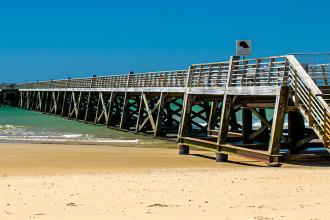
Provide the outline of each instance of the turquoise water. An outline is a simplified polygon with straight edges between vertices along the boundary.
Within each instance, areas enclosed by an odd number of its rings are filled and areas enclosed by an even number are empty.
[[[0,142],[24,142],[28,141],[47,142],[64,142],[68,141],[79,142],[85,142],[89,143],[93,142],[102,143],[138,143],[151,141],[153,138],[140,135],[136,135],[132,133],[119,131],[107,128],[106,126],[98,126],[75,121],[53,116],[11,107],[0,107]]]
[[[119,131],[118,130],[110,129],[105,126],[99,125],[87,124],[76,121],[26,110],[18,108],[8,107],[0,107],[0,142],[20,142],[24,143],[29,142],[42,142],[51,143],[64,142],[107,143],[155,144],[156,142],[164,143],[165,141],[156,140],[149,136],[137,135],[132,133]],[[260,123],[256,118],[254,122],[255,127],[260,127]],[[240,122],[241,119],[241,112],[237,112],[237,117]],[[267,111],[267,116],[271,115],[273,111]],[[200,123],[205,123],[204,121],[200,121]]]

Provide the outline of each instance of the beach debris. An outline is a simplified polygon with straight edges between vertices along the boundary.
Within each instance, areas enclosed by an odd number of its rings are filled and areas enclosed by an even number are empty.
[[[34,216],[44,216],[46,214],[42,213],[38,213],[34,214]]]
[[[148,206],[149,207],[168,207],[168,205],[164,204],[157,203],[153,204]]]

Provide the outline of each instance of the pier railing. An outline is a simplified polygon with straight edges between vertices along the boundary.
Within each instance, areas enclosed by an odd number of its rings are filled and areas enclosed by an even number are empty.
[[[15,88],[16,84],[12,83],[0,83],[0,90],[11,90]]]
[[[250,59],[244,60],[233,60],[232,70],[228,84],[228,86],[234,87],[235,86],[280,86],[286,82],[288,76],[286,67],[287,63],[287,57],[271,57],[269,58]]]
[[[280,86],[287,81],[288,75],[287,68],[289,56],[285,56],[239,60],[232,60],[232,62],[222,62],[202,64],[194,64],[187,70],[153,72],[137,74],[127,74],[111,76],[66,79],[60,80],[41,81],[22,83],[14,85],[12,84],[1,84],[0,88],[5,89],[15,88],[18,89],[40,89],[63,88],[127,88],[150,87],[224,87],[227,85],[230,87],[243,86]],[[308,74],[314,81],[319,86],[329,85],[330,81],[330,64],[312,64],[304,66]]]
[[[196,64],[192,65],[189,70],[189,76],[188,87],[219,87],[226,86],[227,82],[228,74],[230,63],[228,62],[218,62],[218,63]]]
[[[287,77],[286,68],[286,57],[276,57],[240,60],[233,60],[230,62],[221,62],[202,64],[192,64],[188,70],[165,71],[136,74],[128,74],[108,76],[96,77],[67,79],[61,80],[40,81],[29,83],[21,83],[16,85],[16,89],[40,89],[63,88],[121,88],[154,87],[224,87],[228,85],[232,87],[239,86],[281,86]]]
[[[39,81],[30,83],[24,83],[16,84],[16,89],[40,89],[63,88],[125,88],[148,87],[185,87],[188,75],[188,70],[179,70],[175,71],[168,71],[154,72],[138,74],[119,75],[111,76],[92,77],[84,78],[70,78],[62,80]]]
[[[179,70],[177,71],[168,71],[154,72],[139,74],[132,74],[128,75],[129,79],[128,83],[128,87],[132,88],[141,87],[184,87],[188,76],[188,71],[186,70]]]
[[[220,87],[269,86],[280,86],[288,83],[289,70],[288,67],[288,59],[295,56],[290,55],[288,56],[282,56],[262,58],[240,60],[234,59],[229,62],[221,62],[201,64],[192,64],[188,70],[167,71],[132,74],[115,75],[96,77],[66,79],[60,80],[41,81],[22,83],[14,85],[8,85],[2,84],[1,88],[31,89],[51,89],[55,88],[59,89],[72,88],[129,88],[162,87]],[[317,64],[313,65],[304,66],[308,74],[314,81],[318,85],[328,85],[330,82],[330,64]]]

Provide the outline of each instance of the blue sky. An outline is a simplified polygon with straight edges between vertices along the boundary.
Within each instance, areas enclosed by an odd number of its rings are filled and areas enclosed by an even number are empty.
[[[54,79],[61,78],[90,76],[94,74],[103,75],[125,73],[131,70],[138,72],[187,68],[192,63],[196,63],[226,60],[235,53],[235,39],[253,39],[254,56],[282,55],[291,52],[303,52],[330,51],[330,44],[329,40],[330,32],[329,24],[330,20],[330,1],[285,1],[281,0],[271,1],[219,1],[208,0],[200,1],[181,1],[177,0],[155,1],[106,1],[98,0],[88,1],[52,0],[8,1],[0,0],[0,73],[2,82],[13,82]]]

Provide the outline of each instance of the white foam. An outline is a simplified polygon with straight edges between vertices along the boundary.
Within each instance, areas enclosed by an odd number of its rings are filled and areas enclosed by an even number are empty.
[[[29,137],[11,136],[0,136],[0,140],[17,141],[25,141],[44,142],[50,142],[48,143],[55,142],[69,142],[88,143],[92,142],[103,143],[138,143],[139,141],[138,139],[132,140],[112,139],[101,138],[91,139],[82,139],[78,140],[72,139],[54,138],[50,139],[46,137],[40,137],[33,136]]]
[[[44,130],[30,130],[24,126],[6,125],[0,125],[0,141],[14,141],[45,142],[49,143],[54,142],[66,142],[89,143],[138,143],[139,139],[131,140],[118,139],[106,138],[100,138],[90,134],[71,133],[67,132],[55,132]]]
[[[84,136],[81,134],[63,134],[62,137],[67,138],[79,138]]]
[[[7,129],[5,130],[12,129],[22,128],[25,126],[12,125],[8,124],[6,125],[0,125],[0,129]]]

